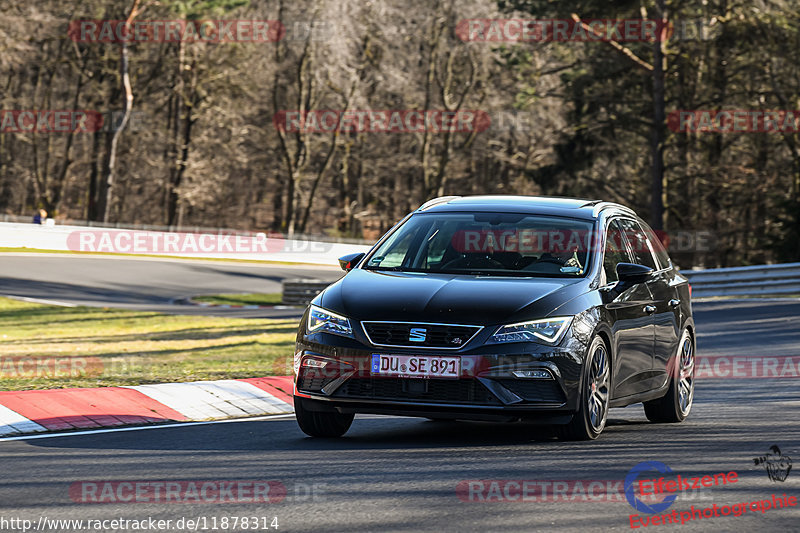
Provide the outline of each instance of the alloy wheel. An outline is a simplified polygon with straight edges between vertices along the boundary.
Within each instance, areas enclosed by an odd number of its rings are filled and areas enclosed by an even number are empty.
[[[694,386],[694,370],[695,364],[693,343],[690,335],[685,335],[680,350],[678,394],[678,405],[683,415],[687,415],[691,409],[693,400]]]
[[[587,395],[589,422],[594,430],[599,433],[605,426],[608,411],[609,393],[609,377],[610,373],[607,353],[603,344],[599,343],[592,354],[589,378],[589,394]]]

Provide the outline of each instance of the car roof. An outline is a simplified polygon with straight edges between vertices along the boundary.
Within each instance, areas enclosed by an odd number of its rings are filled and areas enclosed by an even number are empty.
[[[611,209],[618,210],[630,216],[636,216],[632,210],[619,204],[597,200],[577,198],[532,196],[492,195],[483,196],[451,196],[436,198],[427,202],[420,207],[416,212],[507,212],[561,216],[585,219],[596,219],[602,210]]]

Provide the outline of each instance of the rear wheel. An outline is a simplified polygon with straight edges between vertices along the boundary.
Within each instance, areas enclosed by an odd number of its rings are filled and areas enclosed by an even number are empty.
[[[592,440],[597,438],[603,430],[606,424],[609,406],[611,376],[610,359],[607,348],[602,338],[596,336],[590,345],[584,367],[584,378],[579,403],[580,407],[570,423],[559,427],[559,436],[564,440]]]
[[[694,341],[687,328],[683,330],[676,357],[669,365],[670,383],[667,394],[660,399],[644,402],[645,414],[650,421],[655,422],[674,423],[684,421],[689,414],[693,403],[695,356]]]
[[[302,398],[294,397],[294,403],[295,413],[298,424],[301,430],[308,435],[314,437],[339,437],[345,434],[350,427],[354,418],[354,414],[343,414],[335,412],[314,411],[304,408]]]

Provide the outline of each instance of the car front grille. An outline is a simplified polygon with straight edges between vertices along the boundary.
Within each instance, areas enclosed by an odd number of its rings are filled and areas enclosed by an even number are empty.
[[[560,404],[566,401],[564,394],[560,387],[555,380],[534,380],[512,379],[499,379],[495,381],[524,400],[531,402],[556,403]]]
[[[499,401],[481,383],[474,379],[419,379],[397,378],[350,378],[333,393],[333,397],[409,401],[415,401],[433,403],[465,404],[474,405],[500,405]]]
[[[452,349],[458,349],[467,344],[482,328],[482,326],[420,323],[392,322],[362,322],[364,331],[372,344],[378,346],[413,347]]]

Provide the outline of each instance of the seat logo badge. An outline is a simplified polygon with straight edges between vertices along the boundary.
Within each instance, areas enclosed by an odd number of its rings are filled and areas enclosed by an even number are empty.
[[[409,334],[409,342],[426,342],[426,336],[427,332],[426,328],[411,328]]]

